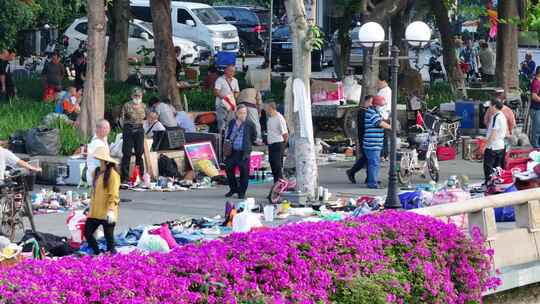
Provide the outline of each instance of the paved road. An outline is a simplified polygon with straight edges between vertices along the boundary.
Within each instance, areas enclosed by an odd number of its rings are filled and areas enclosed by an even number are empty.
[[[226,200],[223,196],[227,191],[227,187],[221,186],[213,189],[171,193],[159,193],[123,191],[121,197],[133,200],[131,202],[121,204],[119,224],[119,229],[123,229],[141,224],[147,224],[158,223],[184,216],[197,217],[218,215],[223,213],[224,205]],[[320,167],[320,177],[321,185],[328,188],[333,193],[341,193],[345,196],[374,195],[384,195],[387,190],[371,190],[359,185],[348,184],[344,171],[352,164],[348,163],[336,163]],[[452,175],[468,175],[471,181],[480,181],[482,177],[482,163],[471,162],[459,160],[459,161],[441,162],[441,181]],[[38,230],[59,235],[69,235],[65,223],[67,214],[59,214],[37,215],[36,220]],[[263,200],[268,193],[271,184],[249,186],[248,195],[254,197],[259,200]],[[381,178],[385,186],[388,167],[384,166],[381,171]],[[363,181],[365,177],[365,170],[357,175],[357,181]],[[415,181],[420,184],[427,181],[419,177]]]

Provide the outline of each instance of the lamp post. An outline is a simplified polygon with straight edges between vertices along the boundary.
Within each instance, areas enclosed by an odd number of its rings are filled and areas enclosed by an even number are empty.
[[[397,133],[396,129],[397,123],[397,107],[398,87],[397,83],[398,79],[399,65],[400,60],[418,59],[418,52],[415,57],[403,56],[399,56],[400,50],[397,45],[390,45],[390,57],[381,57],[373,55],[373,49],[377,47],[385,41],[385,32],[381,25],[375,22],[367,22],[360,27],[358,37],[361,44],[367,49],[368,59],[368,67],[372,69],[373,60],[385,60],[390,61],[392,88],[391,113],[391,128],[389,168],[389,180],[386,200],[384,205],[385,209],[399,209],[401,206],[398,196],[397,182],[396,161],[397,157],[396,144]],[[431,30],[428,25],[420,21],[412,22],[406,29],[405,34],[405,39],[412,47],[420,47],[428,43],[431,37]]]

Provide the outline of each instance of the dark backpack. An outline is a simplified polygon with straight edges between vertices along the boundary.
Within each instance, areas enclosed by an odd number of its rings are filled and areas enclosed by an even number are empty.
[[[176,162],[172,159],[163,154],[160,154],[158,162],[159,174],[159,175],[164,177],[179,178],[180,176]]]
[[[47,233],[35,232],[27,230],[21,241],[23,245],[23,252],[32,252],[32,243],[27,241],[33,239],[35,239],[41,248],[43,248],[53,256],[59,257],[71,255],[76,251],[69,246],[66,238]]]

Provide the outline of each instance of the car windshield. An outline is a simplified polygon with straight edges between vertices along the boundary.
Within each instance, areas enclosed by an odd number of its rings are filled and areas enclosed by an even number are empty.
[[[215,9],[211,8],[201,8],[199,9],[193,9],[193,11],[203,24],[208,25],[222,24],[226,24],[227,23],[224,18],[220,15],[219,15]]]
[[[260,24],[269,24],[270,22],[270,15],[269,11],[261,10],[260,11],[256,11],[256,13],[259,19]]]
[[[274,30],[274,31],[272,34],[273,38],[276,39],[283,39],[288,38],[289,34],[289,27],[287,26],[283,26]]]

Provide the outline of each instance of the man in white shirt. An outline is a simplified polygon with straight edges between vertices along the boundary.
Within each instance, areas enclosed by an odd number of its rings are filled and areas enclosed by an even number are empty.
[[[505,149],[505,138],[507,134],[507,124],[506,119],[501,110],[503,107],[502,101],[498,99],[493,99],[490,104],[490,110],[495,112],[488,125],[486,148],[484,155],[484,168],[485,182],[487,183],[491,174],[493,173],[493,169],[499,167],[504,167]]]
[[[26,169],[37,172],[41,172],[41,168],[35,167],[24,161],[19,159],[15,154],[8,150],[4,148],[0,147],[0,183],[4,182],[6,167],[8,166],[13,167],[17,165]]]
[[[147,121],[146,119],[143,123],[143,128],[145,132],[145,136],[150,139],[152,139],[154,135],[154,132],[159,131],[166,131],[165,127],[159,120],[160,117],[158,113],[154,112],[150,112],[147,116]]]
[[[234,76],[235,72],[235,65],[230,65],[225,68],[224,75],[216,80],[214,87],[214,94],[216,97],[215,101],[217,122],[219,134],[223,131],[232,116],[231,114],[235,111],[236,105],[235,99],[238,98],[240,91],[238,81]]]
[[[265,109],[268,117],[267,122],[267,137],[269,160],[273,176],[274,182],[275,183],[282,177],[283,157],[284,152],[288,138],[288,131],[285,119],[282,114],[277,111],[276,103],[272,102],[266,105]]]
[[[86,164],[87,168],[86,177],[86,182],[88,185],[92,185],[94,175],[96,168],[98,168],[100,162],[94,156],[95,151],[99,147],[105,147],[109,152],[108,137],[110,130],[110,125],[108,121],[104,119],[99,121],[96,125],[96,133],[87,147],[87,157]]]
[[[379,79],[377,85],[378,91],[376,96],[381,96],[384,98],[385,104],[380,112],[383,119],[387,122],[389,122],[390,114],[392,110],[392,91],[388,84],[388,78],[383,74],[379,74]],[[383,149],[381,153],[383,159],[386,159],[388,156],[388,143],[390,134],[390,130],[385,130],[384,140],[383,145]]]

